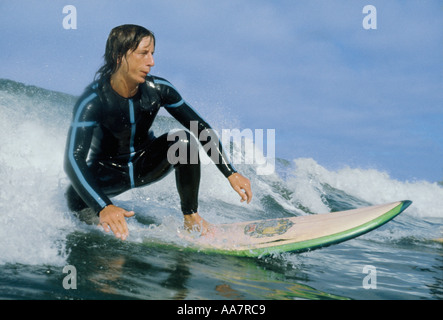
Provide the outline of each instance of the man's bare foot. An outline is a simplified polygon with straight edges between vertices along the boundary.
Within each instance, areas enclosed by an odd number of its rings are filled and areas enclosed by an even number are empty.
[[[192,232],[192,231],[201,233],[201,235],[207,235],[211,230],[211,224],[205,220],[197,213],[195,213],[188,215],[184,215],[184,229],[190,232]]]

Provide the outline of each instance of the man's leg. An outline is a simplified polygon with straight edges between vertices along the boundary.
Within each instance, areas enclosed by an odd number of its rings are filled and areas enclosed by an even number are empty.
[[[118,169],[111,165],[107,165],[103,163],[95,163],[89,167],[89,168],[97,179],[97,181],[102,189],[110,198],[126,191],[130,189],[128,174],[122,170]],[[65,194],[68,207],[74,214],[80,220],[89,224],[99,224],[99,217],[97,213],[86,204],[76,191],[72,185],[70,185]]]
[[[173,169],[175,168],[176,184],[180,199],[183,214],[190,214],[198,212],[198,196],[200,181],[200,162],[198,156],[198,145],[194,138],[187,131],[183,131],[172,141],[168,141],[168,134],[165,134],[155,139],[149,147],[144,158],[137,161],[136,186],[140,186],[150,184],[163,178]],[[168,152],[171,148],[177,151],[175,157],[180,160],[176,163],[172,163],[168,157]],[[185,156],[179,154],[179,152],[186,150]]]

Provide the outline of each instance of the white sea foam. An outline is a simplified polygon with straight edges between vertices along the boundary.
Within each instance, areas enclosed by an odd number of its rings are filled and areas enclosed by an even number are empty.
[[[351,196],[355,197],[372,204],[380,204],[402,200],[412,200],[413,204],[407,212],[418,217],[443,217],[443,187],[436,183],[432,183],[425,181],[400,181],[392,178],[386,173],[371,169],[363,169],[346,167],[337,171],[329,170],[318,164],[315,160],[311,159],[300,158],[294,160],[295,165],[294,178],[289,182],[293,187],[295,191],[294,198],[310,209],[315,212],[319,212],[327,210],[326,203],[321,199],[324,195],[325,185],[329,185],[333,188],[340,190]]]
[[[2,112],[0,123],[2,143],[0,157],[0,264],[9,263],[40,264],[62,264],[65,259],[65,238],[68,231],[73,227],[73,223],[67,216],[62,203],[63,192],[60,188],[60,184],[63,178],[61,166],[62,153],[64,141],[63,135],[55,135],[50,127],[37,119],[20,122],[17,116],[13,117],[7,112]],[[6,111],[5,106],[0,106],[2,111]]]

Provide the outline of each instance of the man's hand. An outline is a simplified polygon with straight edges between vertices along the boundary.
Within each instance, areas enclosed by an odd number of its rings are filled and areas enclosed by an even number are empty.
[[[124,240],[128,237],[129,234],[125,218],[134,216],[134,211],[127,211],[123,209],[113,205],[109,205],[102,210],[99,214],[100,220],[99,224],[103,227],[106,232],[112,231],[117,238]]]
[[[228,177],[228,179],[232,187],[241,197],[241,202],[247,201],[249,204],[252,198],[252,194],[250,182],[247,178],[238,173],[234,173]]]

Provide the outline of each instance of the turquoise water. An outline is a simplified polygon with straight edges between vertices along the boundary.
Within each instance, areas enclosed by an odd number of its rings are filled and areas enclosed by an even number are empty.
[[[384,226],[356,239],[311,252],[279,254],[256,258],[245,258],[186,251],[176,231],[181,228],[181,215],[172,174],[156,185],[129,192],[115,199],[116,204],[136,212],[136,216],[129,220],[130,238],[123,243],[94,226],[87,225],[75,219],[66,207],[63,193],[68,183],[62,168],[64,146],[74,97],[2,80],[0,84],[0,135],[2,139],[0,159],[0,299],[64,300],[69,299],[217,300],[370,299],[421,299],[438,300],[443,298],[443,244],[434,239],[443,238],[443,187],[437,184],[424,181],[398,181],[379,171],[348,168],[329,170],[312,159],[277,160],[275,175],[257,176],[254,165],[238,165],[238,169],[251,179],[254,190],[254,201],[249,205],[240,204],[239,199],[213,165],[203,166],[200,212],[209,222],[220,223],[323,213],[406,199],[414,201],[406,211]],[[163,131],[176,125],[170,119],[161,117],[156,124],[156,130]],[[168,247],[159,244],[167,242],[176,244]]]

